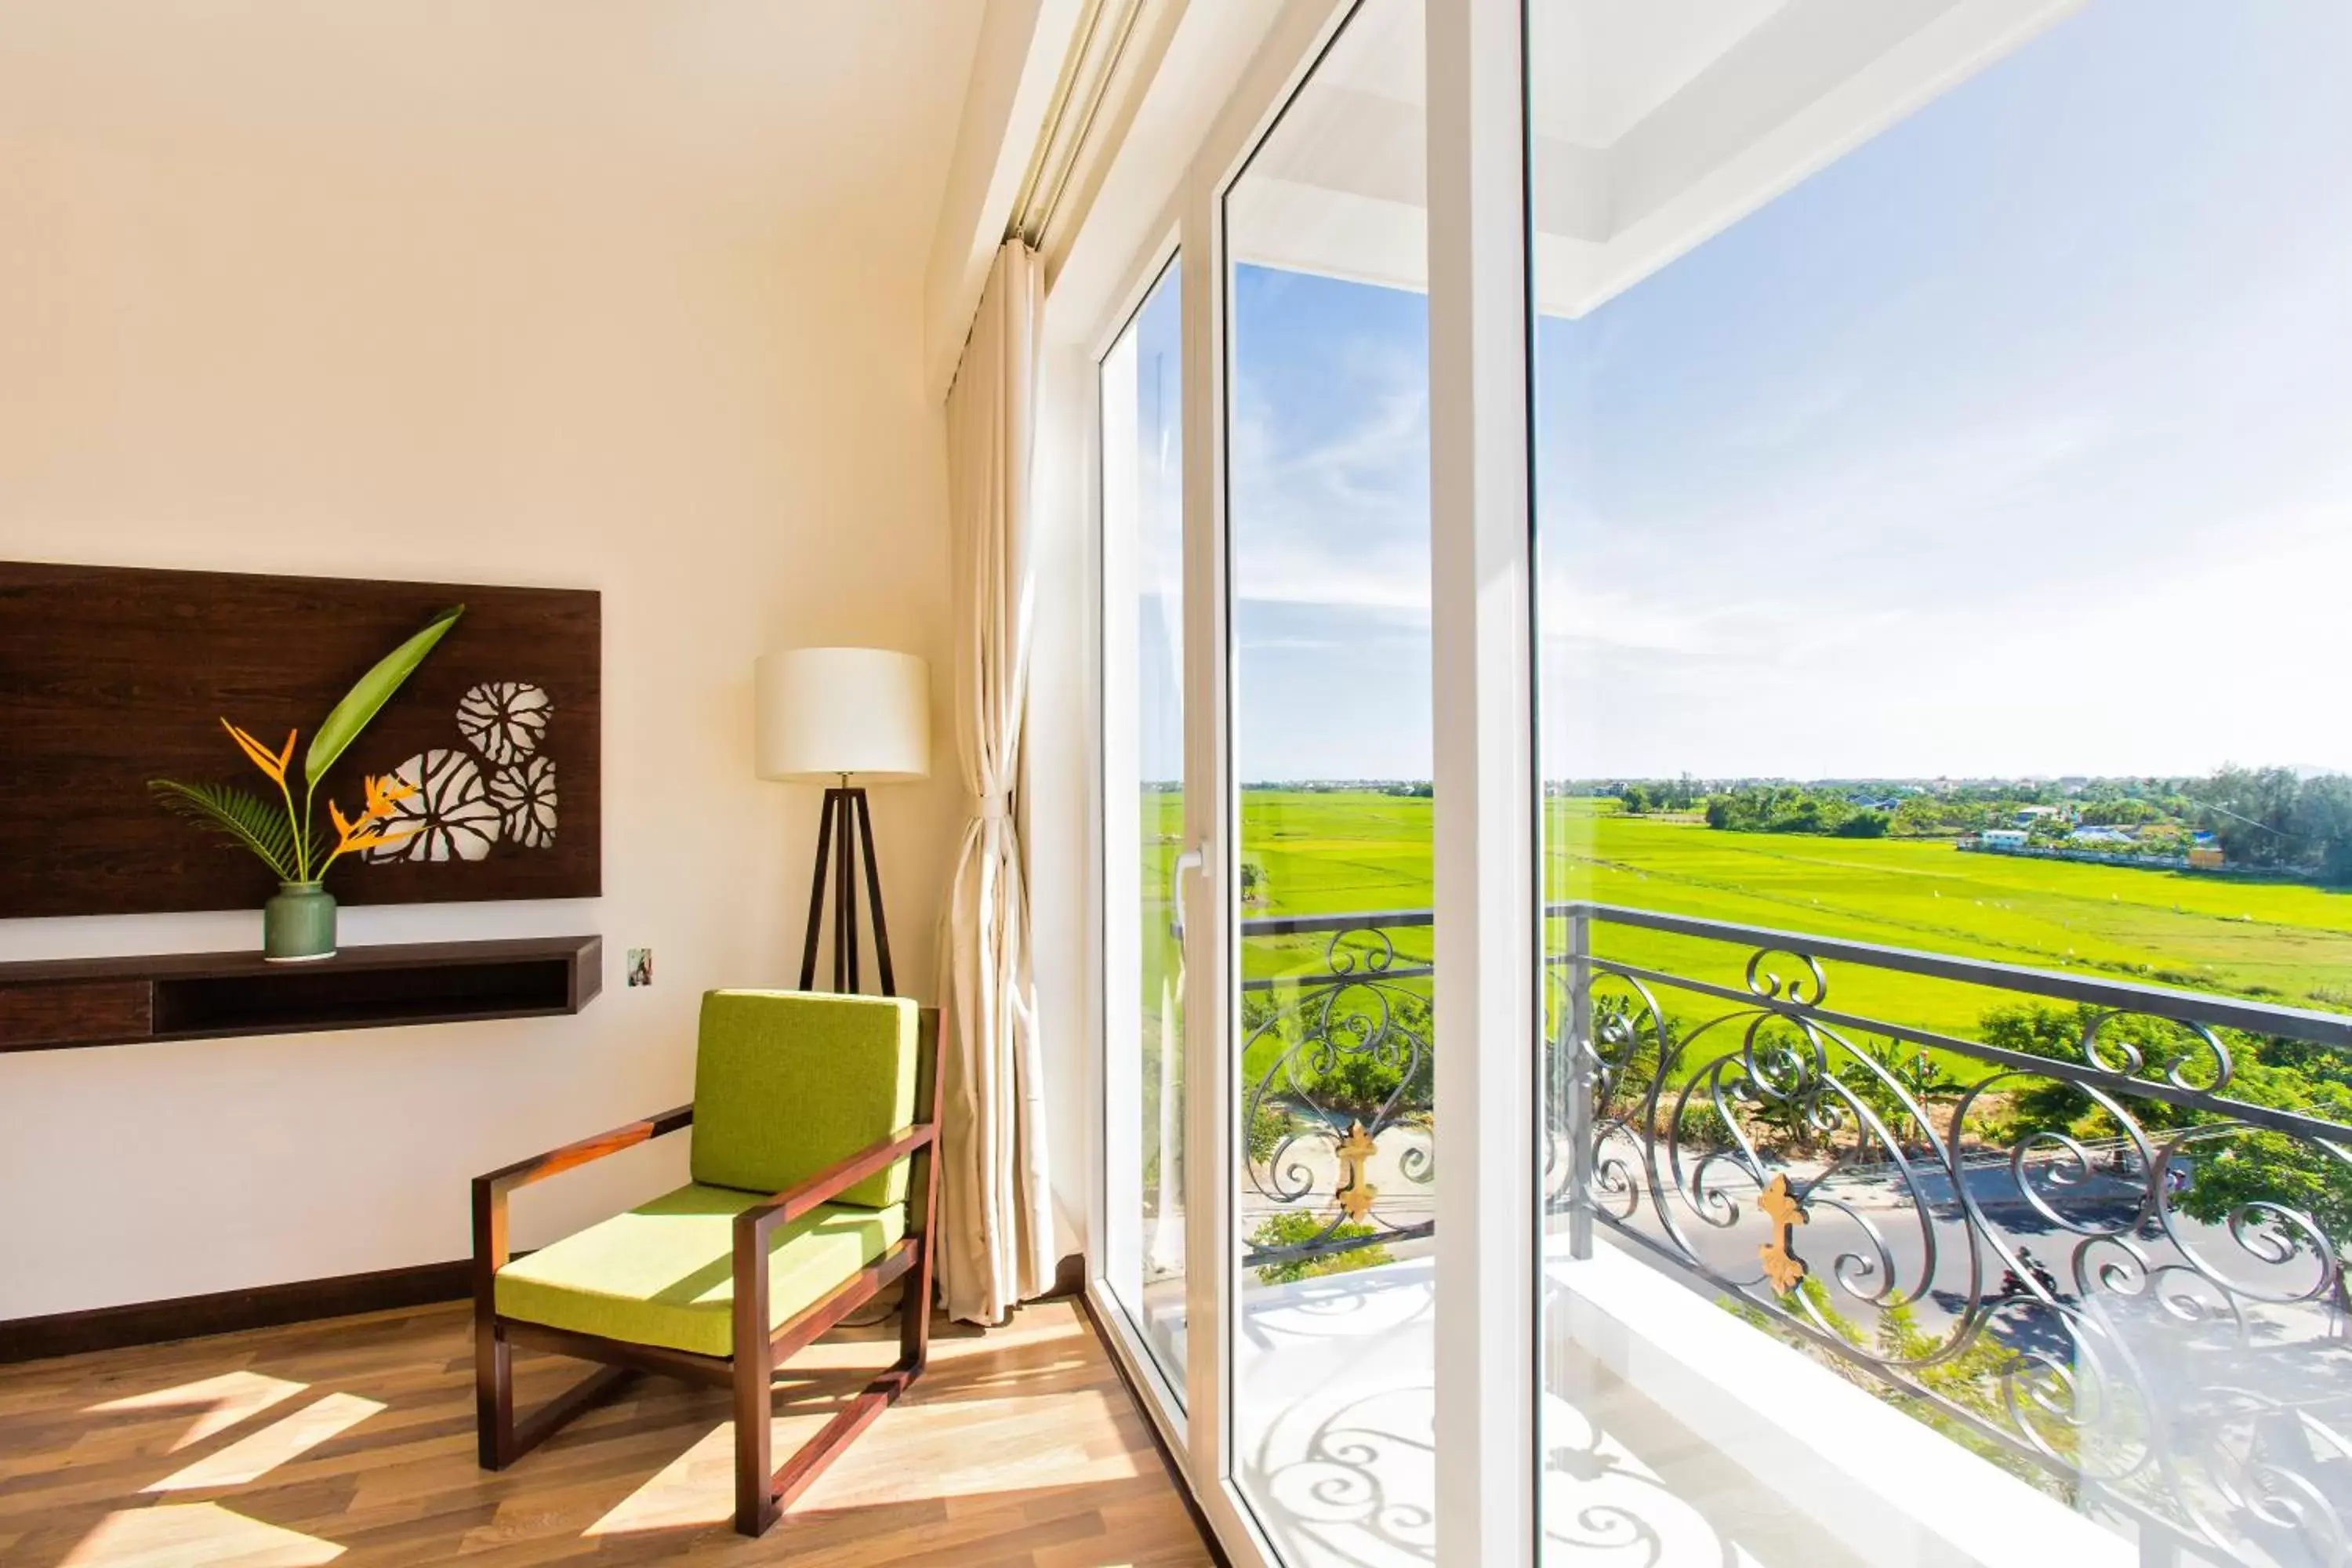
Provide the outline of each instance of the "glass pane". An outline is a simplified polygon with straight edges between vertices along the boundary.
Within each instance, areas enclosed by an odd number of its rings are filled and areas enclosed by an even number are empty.
[[[2352,7],[2163,0],[1850,6],[1798,0],[1530,0],[1531,132],[1549,1077],[1541,1459],[1545,1552],[1560,1563],[2342,1562],[2352,1528],[2352,1382],[2341,1259],[2352,1215],[2352,740],[2337,690],[2352,653],[2342,586],[2352,578]]]
[[[1171,261],[1102,363],[1107,878],[1107,1167],[1109,1256],[1106,1279],[1181,1403],[1184,1385],[1183,955],[1171,885],[1185,831],[1182,617],[1183,614],[1179,272]]]
[[[1411,0],[1367,0],[1318,64],[1228,195],[1230,534],[1240,949],[1235,1111],[1244,1146],[1235,1186],[1241,1306],[1233,1398],[1238,1486],[1270,1538],[1293,1565],[1425,1560],[1433,1542],[1433,1279],[1431,649],[1421,6]]]

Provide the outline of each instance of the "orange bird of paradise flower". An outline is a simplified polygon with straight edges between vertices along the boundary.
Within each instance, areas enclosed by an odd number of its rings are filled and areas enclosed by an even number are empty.
[[[339,835],[339,844],[325,864],[344,853],[400,842],[415,834],[414,827],[389,833],[380,829],[369,832],[370,825],[389,819],[394,815],[394,803],[415,795],[416,786],[397,784],[393,775],[362,775],[367,805],[356,819],[346,819],[331,796],[329,803],[330,814]]]
[[[299,731],[290,729],[282,751],[273,753],[252,736],[225,718],[220,719],[224,727],[249,759],[283,791],[287,788],[286,773],[290,764]]]
[[[346,818],[331,797],[328,808],[339,838],[334,848],[320,864],[315,874],[320,878],[343,854],[403,841],[415,833],[414,828],[388,832],[376,826],[393,817],[395,802],[415,795],[417,787],[398,783],[394,775],[363,775],[366,804],[356,818]],[[223,716],[220,722],[249,760],[279,787],[291,820],[294,811],[288,774],[299,732],[290,729],[282,749],[273,752],[249,733]]]
[[[273,749],[223,715],[218,721],[240,751],[279,791],[283,821],[258,793],[246,786],[150,779],[147,785],[163,807],[234,840],[254,854],[287,885],[314,884],[341,855],[400,842],[419,830],[389,828],[396,803],[419,792],[392,776],[364,776],[365,804],[357,818],[348,818],[330,801],[335,838],[313,830],[313,803],[323,778],[465,612],[463,605],[447,607],[370,668],[328,713],[315,732],[297,771],[298,731],[289,730],[281,747]],[[292,793],[298,781],[303,792],[299,805]]]

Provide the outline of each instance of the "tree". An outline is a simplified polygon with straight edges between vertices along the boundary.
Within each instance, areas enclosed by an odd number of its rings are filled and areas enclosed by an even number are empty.
[[[2309,861],[2318,865],[2326,880],[2336,885],[2352,884],[2352,777],[2332,774],[2304,780],[2289,815],[2290,836],[2305,847]]]
[[[2170,1200],[2179,1212],[2207,1224],[2225,1225],[2240,1215],[2286,1238],[2292,1234],[2248,1205],[2268,1204],[2307,1215],[2337,1248],[2352,1243],[2352,1162],[2303,1137],[2249,1129],[2186,1139],[2179,1147],[2191,1176]],[[2224,1096],[2245,1104],[2296,1111],[2352,1128],[2352,1056],[2316,1044],[2224,1029],[2215,1031],[2233,1066]],[[2084,1061],[2080,1040],[2097,1010],[2032,1005],[1991,1009],[1979,1023],[1987,1044],[2054,1059]],[[2011,1098],[2011,1120],[2000,1135],[2009,1142],[2036,1131],[2068,1131],[2084,1136],[2111,1135],[2120,1131],[2084,1090],[2057,1079],[2032,1079]],[[2102,1036],[2105,1058],[2119,1060],[2120,1026],[2139,1026],[2130,1041],[2141,1050],[2146,1075],[2158,1079],[2186,1062],[2193,1082],[2210,1050],[2183,1031],[2143,1020],[2110,1021]],[[2232,1120],[2225,1105],[2210,1110],[2178,1106],[2107,1089],[2107,1092],[2159,1148],[2200,1127],[2221,1127]]]
[[[2307,1215],[2338,1250],[2352,1243],[2352,1164],[2311,1141],[2272,1131],[2247,1131],[2189,1143],[2187,1152],[2195,1163],[2189,1184],[2172,1200],[2180,1212],[2209,1225],[2228,1224],[2242,1214],[2287,1238],[2293,1236],[2248,1205],[2273,1205]],[[2232,1098],[2275,1109],[2294,1110],[2352,1126],[2352,1066],[2336,1054],[2300,1042],[2231,1033],[2238,1066],[2229,1091]],[[2270,1059],[2273,1055],[2300,1062],[2293,1067]]]
[[[1946,1070],[1927,1050],[1916,1049],[1906,1056],[1895,1040],[1864,1042],[1864,1051],[1923,1110],[1932,1114],[1933,1101],[1958,1096],[1968,1087]],[[1915,1126],[1923,1143],[1929,1129],[1917,1125],[1899,1093],[1876,1074],[1860,1068],[1843,1077],[1854,1092],[1875,1111],[1897,1139],[1906,1139]]]
[[[2291,820],[2301,786],[2293,773],[2284,768],[2247,769],[2230,765],[2196,787],[2194,793],[2200,805],[2200,826],[2215,836],[2229,861],[2264,868],[2293,863],[2296,846]]]
[[[1641,783],[1630,783],[1622,786],[1620,795],[1621,810],[1631,815],[1645,815],[1651,808],[1649,791]]]
[[[1979,1033],[1985,1045],[2078,1065],[2087,1065],[2082,1046],[2086,1031],[2102,1017],[2100,1010],[2082,1003],[2069,1008],[2039,1003],[1997,1006],[1980,1016]],[[2005,1142],[2043,1131],[2087,1131],[2102,1136],[2119,1131],[2086,1092],[2063,1079],[2032,1078],[2011,1094],[2011,1117],[2000,1134]],[[2105,1023],[2101,1031],[2103,1058],[2116,1061],[2126,1042],[2137,1047],[2151,1076],[2160,1076],[2203,1048],[2183,1031],[2148,1020],[2122,1019]],[[2143,1129],[2158,1131],[2181,1123],[2186,1112],[2169,1103],[2118,1094],[2109,1091]]]

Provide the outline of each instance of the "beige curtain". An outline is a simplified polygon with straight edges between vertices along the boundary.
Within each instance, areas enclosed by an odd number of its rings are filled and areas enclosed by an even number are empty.
[[[1026,693],[1034,579],[1029,550],[1041,268],[1034,251],[1010,241],[997,254],[947,407],[955,626],[954,704],[959,758],[971,813],[961,837],[940,945],[945,1017],[942,1044],[941,1292],[951,1317],[982,1323],[1000,1322],[1016,1302],[1043,1294],[1053,1278],[1053,1221],[1045,1140],[1042,1065],[1028,942],[1029,926],[1022,854],[1012,810]]]

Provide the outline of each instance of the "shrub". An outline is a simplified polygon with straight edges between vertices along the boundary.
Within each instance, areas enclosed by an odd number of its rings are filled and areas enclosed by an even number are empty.
[[[1249,1234],[1248,1240],[1255,1246],[1273,1249],[1304,1245],[1319,1239],[1351,1240],[1376,1235],[1375,1227],[1368,1224],[1342,1221],[1333,1227],[1309,1211],[1296,1209],[1272,1215]],[[1291,1259],[1260,1267],[1255,1270],[1261,1283],[1272,1285],[1382,1266],[1393,1260],[1385,1246],[1372,1244],[1316,1257]]]
[[[1288,1107],[1277,1101],[1267,1100],[1259,1101],[1253,1110],[1245,1134],[1247,1159],[1251,1164],[1263,1164],[1271,1159],[1293,1126],[1293,1117]]]

